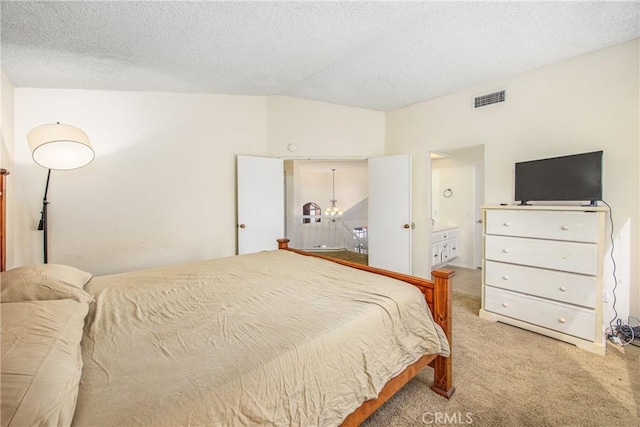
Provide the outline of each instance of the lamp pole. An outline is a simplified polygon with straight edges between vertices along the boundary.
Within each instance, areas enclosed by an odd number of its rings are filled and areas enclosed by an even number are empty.
[[[47,199],[48,190],[50,181],[51,169],[48,169],[48,171],[45,189],[41,214],[41,218],[39,222],[38,229],[39,231],[43,231],[43,259],[45,264],[48,263],[48,234],[47,211],[47,207],[49,203]]]

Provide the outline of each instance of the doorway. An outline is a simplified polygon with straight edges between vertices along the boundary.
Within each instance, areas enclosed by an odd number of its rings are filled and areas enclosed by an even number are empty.
[[[343,223],[351,218],[347,213],[355,208],[334,209],[334,205],[342,202],[337,201],[338,195],[332,190],[328,207],[342,219],[336,228],[350,228],[349,234],[359,249],[364,246],[357,240],[362,238],[366,229],[368,242],[367,254],[374,254],[375,258],[368,257],[368,265],[406,274],[412,274],[412,254],[411,185],[412,179],[411,154],[396,155],[366,159],[367,172],[366,177],[367,188],[366,193],[368,200],[363,199],[359,204],[366,209],[366,226],[362,223],[354,227]],[[323,206],[313,200],[296,200],[297,176],[294,160],[277,159],[280,163],[279,184],[270,185],[260,193],[280,192],[277,197],[268,197],[261,206],[284,211],[275,222],[286,223],[286,235],[290,238],[293,228],[299,224],[306,225],[333,222],[334,214],[326,214],[330,218],[317,218],[316,211]],[[259,168],[237,168],[238,194],[238,252],[245,246],[239,243],[249,240],[253,234],[249,230],[263,231],[270,229],[270,224],[252,223],[249,228],[244,219],[248,211],[258,213],[257,218],[261,220],[260,209],[256,209],[256,204],[239,203],[244,200],[251,200],[247,186],[239,183],[250,183],[255,177],[252,171]],[[313,206],[314,216],[307,221],[297,221],[295,217],[299,207],[305,213],[305,205],[310,212]],[[251,162],[271,162],[272,158],[252,157]],[[253,247],[252,251],[272,249],[273,243],[263,243],[260,250]],[[274,242],[284,234],[270,232],[270,241]],[[337,169],[332,167],[331,171],[333,180]],[[298,247],[306,248],[307,244],[300,245],[294,242]],[[329,164],[323,161],[325,168]],[[284,174],[284,189],[282,184]]]
[[[440,259],[441,264],[445,262],[452,266],[471,269],[482,268],[482,226],[481,207],[484,202],[484,145],[452,150],[440,150],[431,153],[431,209],[432,231],[445,230],[455,230],[449,235],[457,235],[457,241],[451,239],[450,244],[457,244],[454,258],[449,251],[450,260]]]
[[[293,160],[285,162],[287,236],[293,241],[294,247],[309,250],[347,249],[353,252],[366,253],[368,257],[368,265],[408,274],[412,273],[411,222],[411,156],[407,154],[372,158],[360,161],[318,160]],[[321,208],[324,215],[320,218],[299,218],[305,205],[313,203]],[[334,204],[338,206],[338,218],[327,210],[334,211]],[[315,240],[319,234],[323,234],[321,243]],[[329,192],[334,184],[335,192]],[[335,183],[329,181],[335,177]]]
[[[366,260],[368,249],[367,232],[368,226],[368,160],[285,160],[284,165],[286,179],[285,202],[286,234],[291,241],[290,246],[299,249],[324,252],[340,258]]]

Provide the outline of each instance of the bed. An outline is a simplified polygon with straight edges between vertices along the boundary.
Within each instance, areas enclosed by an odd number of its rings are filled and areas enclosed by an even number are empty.
[[[85,426],[164,425],[290,425],[347,426],[358,425],[426,365],[434,367],[433,391],[450,398],[454,392],[451,375],[451,331],[450,270],[434,271],[434,282],[289,249],[286,238],[279,240],[279,250],[99,277],[65,266],[50,265],[14,269],[2,274],[2,425],[52,424]]]

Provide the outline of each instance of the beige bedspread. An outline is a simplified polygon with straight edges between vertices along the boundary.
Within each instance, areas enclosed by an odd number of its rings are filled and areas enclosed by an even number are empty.
[[[218,426],[267,425],[336,426],[364,401],[375,397],[384,384],[423,354],[448,354],[448,345],[441,331],[432,320],[422,294],[411,285],[326,261],[279,250],[164,268],[93,278],[85,289],[96,297],[88,316],[82,346],[84,364],[74,425],[92,426],[159,425],[214,425]]]

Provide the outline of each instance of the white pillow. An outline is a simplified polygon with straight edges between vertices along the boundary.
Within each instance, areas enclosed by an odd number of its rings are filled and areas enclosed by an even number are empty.
[[[2,426],[70,426],[76,405],[78,390],[82,369],[82,361],[80,344],[83,333],[84,321],[89,305],[70,299],[1,303],[2,334],[1,339],[1,376],[0,381],[1,403],[0,420]]]
[[[70,266],[57,264],[40,264],[42,265],[25,266],[19,267],[0,273],[0,301],[5,302],[64,299],[68,298],[75,299],[81,302],[89,302],[93,300],[92,296],[83,290],[84,285],[92,278],[91,274]]]

